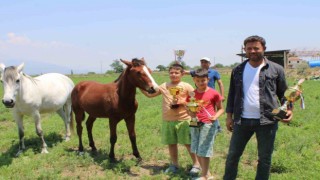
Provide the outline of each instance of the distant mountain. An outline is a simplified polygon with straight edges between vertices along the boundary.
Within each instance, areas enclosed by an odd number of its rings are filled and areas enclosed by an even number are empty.
[[[80,69],[73,69],[63,66],[53,64],[44,62],[28,61],[24,61],[25,64],[23,72],[24,72],[29,75],[38,75],[48,73],[56,73],[67,74],[71,74],[71,71],[76,74],[81,74],[86,73],[90,70]],[[23,61],[15,60],[6,60],[2,62],[0,62],[8,66],[16,66],[20,65]]]

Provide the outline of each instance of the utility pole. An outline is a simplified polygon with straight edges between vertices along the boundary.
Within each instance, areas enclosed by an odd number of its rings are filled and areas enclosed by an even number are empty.
[[[241,46],[241,62],[245,61],[244,60],[243,53],[243,48],[245,47]]]
[[[102,74],[102,59],[100,62],[100,74]]]

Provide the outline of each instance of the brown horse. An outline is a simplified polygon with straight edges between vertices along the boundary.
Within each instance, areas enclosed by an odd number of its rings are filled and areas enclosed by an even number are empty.
[[[121,60],[127,67],[114,83],[104,84],[91,81],[84,81],[77,84],[71,93],[72,101],[72,107],[74,112],[77,125],[77,132],[79,140],[79,152],[83,153],[82,134],[82,122],[85,118],[85,112],[89,114],[86,124],[90,146],[93,152],[97,151],[92,134],[92,129],[94,121],[98,118],[109,118],[110,138],[111,146],[109,156],[111,160],[115,160],[114,147],[117,140],[117,131],[116,133],[117,124],[124,118],[133,150],[133,154],[136,158],[141,159],[136,143],[135,124],[135,115],[138,105],[135,96],[137,87],[150,93],[154,93],[158,87],[158,86],[150,74],[150,69],[146,67],[143,57],[142,59],[134,59],[130,62],[125,60]]]

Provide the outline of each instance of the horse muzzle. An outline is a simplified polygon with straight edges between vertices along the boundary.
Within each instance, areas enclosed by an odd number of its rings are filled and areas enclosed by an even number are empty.
[[[2,100],[2,102],[5,106],[7,108],[13,108],[15,104],[15,102],[11,99],[9,100]]]
[[[150,94],[152,94],[156,92],[156,90],[152,87],[148,89],[147,88],[147,92]]]

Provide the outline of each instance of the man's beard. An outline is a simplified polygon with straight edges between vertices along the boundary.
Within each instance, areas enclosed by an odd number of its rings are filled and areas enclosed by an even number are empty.
[[[255,62],[259,62],[259,61],[263,60],[264,56],[264,53],[253,53],[248,55],[250,56],[248,58],[251,60]]]

